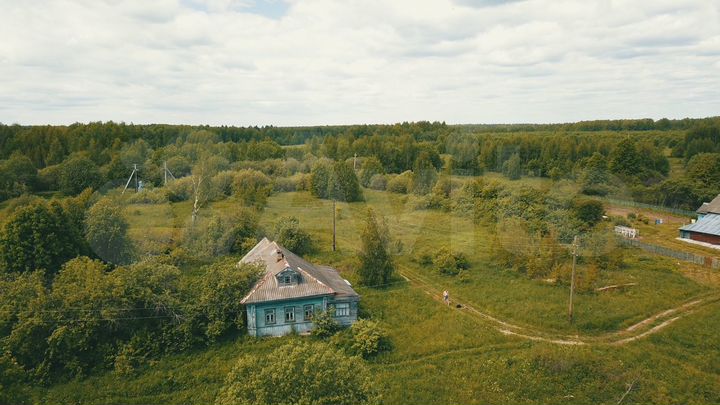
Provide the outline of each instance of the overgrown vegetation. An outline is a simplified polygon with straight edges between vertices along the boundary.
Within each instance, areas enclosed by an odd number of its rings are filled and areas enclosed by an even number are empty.
[[[287,371],[318,351],[363,375],[347,375],[351,396],[340,398],[323,389],[283,395],[291,402],[306,403],[308,398],[373,403],[381,391],[386,402],[526,402],[561,401],[566,390],[580,400],[615,402],[627,381],[640,379],[650,388],[637,391],[636,402],[674,402],[687,380],[680,372],[660,376],[654,363],[691,370],[697,390],[681,398],[690,402],[717,402],[715,371],[702,357],[717,358],[711,333],[698,326],[702,339],[684,334],[690,327],[614,352],[591,349],[569,353],[491,333],[456,311],[436,304],[417,285],[438,286],[500,318],[568,334],[595,334],[616,331],[707,292],[709,288],[683,276],[676,264],[620,247],[609,230],[613,223],[650,224],[649,217],[603,221],[610,196],[693,210],[720,191],[717,117],[700,121],[609,121],[543,126],[449,126],[442,123],[406,123],[398,125],[307,128],[227,128],[99,123],[61,127],[0,126],[0,267],[0,403],[8,396],[16,402],[105,402],[128,395],[146,402],[265,401],[276,397],[245,397],[269,390],[270,382],[245,379],[251,367],[278,367]],[[258,268],[236,265],[238,258],[266,234],[314,262],[333,265],[360,290],[362,321],[342,331],[329,314],[316,314],[318,342],[306,346],[291,338],[263,342],[242,338],[244,323],[240,302],[258,276]],[[577,321],[568,326],[565,316],[573,236],[579,236],[577,271]],[[338,252],[329,252],[331,233],[331,200],[337,200]],[[135,162],[145,188],[120,194]],[[695,343],[672,363],[659,353],[685,346],[686,340]],[[627,291],[595,292],[598,286],[633,284]],[[297,362],[272,363],[271,353],[297,357]],[[451,382],[463,379],[478,395],[468,395]],[[380,386],[364,378],[366,371],[383,377]],[[318,360],[321,382],[330,366]],[[418,388],[408,398],[402,395],[409,383]],[[222,382],[240,353],[237,370]],[[595,364],[609,355],[614,362],[602,367]],[[303,373],[286,386],[308,381]],[[512,381],[534,381],[527,387]],[[419,277],[408,281],[398,275]]]

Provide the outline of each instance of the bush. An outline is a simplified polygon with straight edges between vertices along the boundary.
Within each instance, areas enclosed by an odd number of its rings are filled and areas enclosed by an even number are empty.
[[[313,250],[313,245],[312,240],[307,232],[299,228],[299,220],[295,217],[287,216],[289,217],[282,217],[275,226],[274,237],[276,241],[289,250],[299,255],[303,255],[309,253]]]
[[[372,156],[367,158],[366,158],[362,164],[360,171],[360,183],[365,187],[370,187],[372,180],[375,176],[384,174],[384,169],[380,161],[376,157]]]
[[[129,196],[127,201],[132,204],[163,204],[168,202],[168,193],[166,189],[162,188],[147,188],[142,191],[138,193],[133,193]]]
[[[448,275],[458,275],[463,270],[468,270],[470,266],[466,255],[460,252],[452,252],[446,247],[441,247],[432,257],[431,261],[434,266],[441,274]],[[428,262],[431,252],[428,251],[422,259],[422,264],[430,264]]]
[[[384,191],[387,187],[387,185],[388,181],[386,176],[382,174],[377,174],[372,177],[370,181],[369,186],[370,189]]]
[[[297,191],[297,180],[293,178],[287,177],[283,177],[279,178],[276,178],[274,184],[274,190],[281,192],[290,192]]]
[[[266,204],[267,198],[270,194],[273,188],[272,181],[268,176],[258,171],[250,169],[246,169],[238,172],[233,183],[233,192],[238,199],[246,206],[253,206],[257,208],[262,208]]]
[[[349,357],[341,351],[329,345],[319,342],[312,343],[292,341],[282,346],[265,356],[246,355],[241,357],[228,375],[216,401],[216,405],[226,405],[243,404],[250,405],[283,404],[291,405],[310,404],[359,405],[377,403],[379,398],[369,371],[360,358]]]
[[[434,249],[428,248],[423,248],[423,249],[416,253],[415,255],[415,259],[417,263],[424,266],[428,266],[432,264],[433,260],[433,255]]]
[[[413,183],[413,171],[408,170],[388,180],[386,190],[397,193],[406,194],[410,191]]]
[[[630,227],[631,226],[630,222],[621,216],[612,216],[611,218],[613,225]]]
[[[233,185],[235,180],[236,172],[227,170],[218,173],[212,177],[211,182],[211,195],[210,199],[217,199],[226,197],[231,195],[233,191]]]
[[[365,358],[369,358],[378,354],[391,348],[390,341],[386,331],[380,327],[379,323],[369,320],[359,320],[351,326],[350,331],[352,338],[352,343],[348,349],[351,354],[355,355],[359,355]]]
[[[184,177],[171,182],[164,188],[167,195],[167,199],[171,202],[179,202],[186,201],[190,199],[193,193],[192,179],[189,177]]]
[[[321,339],[325,339],[334,335],[342,329],[342,326],[334,319],[334,310],[317,312],[314,316],[314,328],[311,333],[312,335]]]
[[[436,269],[442,274],[447,275],[457,275],[460,270],[458,266],[454,255],[450,251],[450,250],[442,246],[435,255],[433,259],[433,264]]]
[[[234,214],[227,216],[215,215],[190,227],[186,231],[184,242],[188,250],[201,258],[212,258],[232,253],[238,253],[243,254],[257,242],[259,228],[257,215],[251,209],[241,208]]]

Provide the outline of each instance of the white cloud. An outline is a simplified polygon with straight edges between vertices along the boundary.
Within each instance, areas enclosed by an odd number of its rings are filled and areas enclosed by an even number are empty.
[[[715,0],[601,0],[580,2],[567,0],[486,1],[452,0],[420,1],[338,0],[162,0],[158,1],[36,0],[22,2],[0,0],[3,11],[0,38],[0,123],[66,123],[95,120],[250,125],[291,125],[393,122],[408,120],[443,120],[456,123],[479,122],[552,122],[599,118],[708,116],[720,114],[720,11]]]

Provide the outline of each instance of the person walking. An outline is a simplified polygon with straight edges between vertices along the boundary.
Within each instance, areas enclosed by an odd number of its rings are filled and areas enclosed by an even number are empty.
[[[446,305],[448,305],[450,304],[449,293],[447,290],[444,290],[443,293],[443,301],[444,301]]]

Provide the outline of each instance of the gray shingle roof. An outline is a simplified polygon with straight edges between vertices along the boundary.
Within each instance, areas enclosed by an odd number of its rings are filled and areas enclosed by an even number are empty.
[[[720,214],[720,195],[716,196],[710,203],[703,203],[701,207],[696,211],[699,214]]]
[[[686,225],[680,228],[680,230],[720,236],[720,215],[716,214],[708,214],[692,224]]]
[[[262,263],[265,267],[267,273],[259,280],[251,291],[240,303],[244,304],[326,295],[333,295],[337,297],[358,297],[358,295],[352,288],[339,274],[336,270],[326,266],[316,266],[306,261],[273,241],[264,238],[241,259],[240,263]],[[300,282],[293,285],[279,285],[276,275],[289,267],[300,275]],[[278,251],[282,253],[282,258],[278,258]]]

